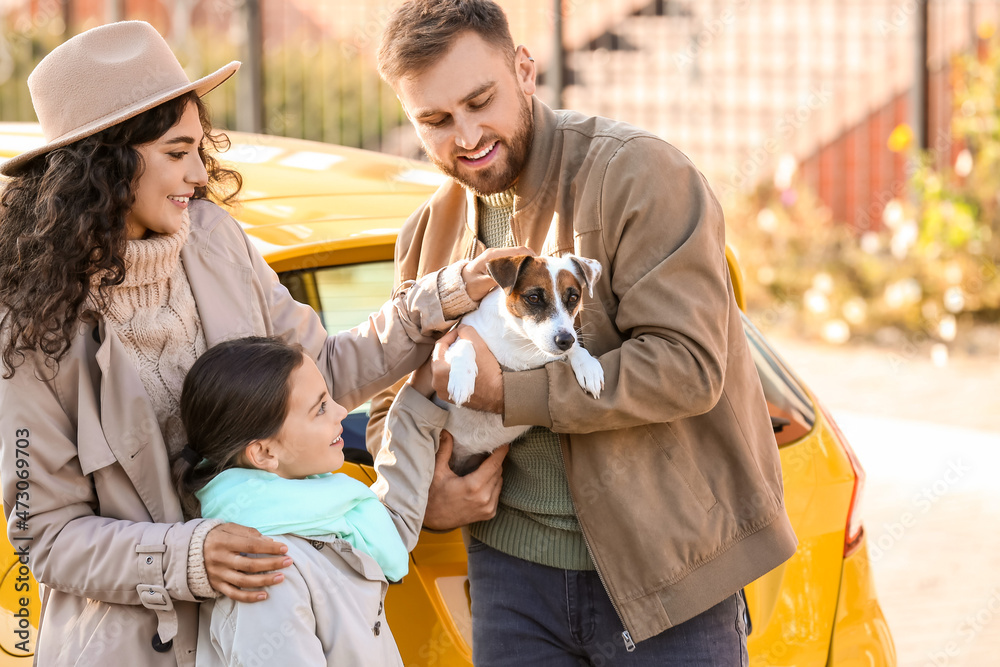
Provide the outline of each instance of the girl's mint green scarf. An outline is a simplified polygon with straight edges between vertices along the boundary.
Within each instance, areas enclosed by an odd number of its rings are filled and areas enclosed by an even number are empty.
[[[344,474],[325,473],[301,479],[285,479],[273,473],[254,469],[230,468],[219,474],[196,494],[201,503],[202,515],[255,528],[265,535],[292,534],[307,537],[335,534],[377,561],[388,579],[399,581],[408,571],[408,553],[388,512],[369,487]]]

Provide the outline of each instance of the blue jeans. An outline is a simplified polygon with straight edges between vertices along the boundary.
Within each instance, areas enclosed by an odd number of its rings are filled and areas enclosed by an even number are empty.
[[[662,667],[746,667],[748,660],[746,645],[747,632],[745,599],[741,591],[701,614],[638,644],[633,652],[627,652],[622,635],[623,625],[596,572],[558,569],[536,564],[501,553],[472,538],[468,561],[473,624],[473,662],[476,667],[513,666],[577,667],[584,665],[603,667],[657,666]]]

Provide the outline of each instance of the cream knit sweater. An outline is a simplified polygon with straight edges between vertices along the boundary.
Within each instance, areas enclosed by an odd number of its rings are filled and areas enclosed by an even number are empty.
[[[124,283],[111,287],[103,311],[107,323],[120,339],[135,367],[152,404],[171,459],[175,457],[187,440],[180,417],[180,395],[186,373],[207,346],[191,288],[180,259],[180,252],[188,237],[191,222],[185,211],[180,230],[173,235],[160,235],[128,242],[125,258],[126,270]],[[203,554],[204,539],[208,532],[222,521],[208,520],[198,526],[192,536],[188,560],[189,586],[195,595],[205,598],[218,595],[208,583]]]
[[[104,311],[107,321],[124,345],[136,368],[156,413],[159,425],[171,457],[177,455],[186,440],[180,417],[180,395],[185,375],[194,362],[206,350],[206,343],[193,295],[180,259],[180,253],[189,233],[189,219],[185,213],[181,228],[176,234],[129,241],[125,257],[126,273],[124,283],[112,288]]]

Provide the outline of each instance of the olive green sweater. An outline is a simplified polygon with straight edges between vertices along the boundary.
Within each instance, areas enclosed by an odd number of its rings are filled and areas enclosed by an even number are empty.
[[[472,536],[500,551],[528,561],[563,569],[594,570],[576,515],[568,484],[558,435],[545,427],[535,426],[513,443],[504,463],[502,487],[496,516],[491,520],[472,524],[469,529]],[[488,247],[508,247],[514,245],[510,222],[513,211],[513,190],[491,196],[478,198],[479,239]]]

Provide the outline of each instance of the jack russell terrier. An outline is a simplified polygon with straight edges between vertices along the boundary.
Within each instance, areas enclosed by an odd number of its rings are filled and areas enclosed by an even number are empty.
[[[560,257],[521,256],[496,258],[487,263],[487,269],[499,286],[484,298],[477,309],[462,318],[462,323],[473,327],[486,343],[502,368],[516,371],[537,368],[551,361],[564,360],[569,362],[581,387],[594,398],[599,397],[604,385],[604,372],[599,362],[579,344],[573,321],[581,308],[584,289],[593,297],[594,286],[601,273],[601,265],[597,261],[572,255]],[[530,426],[504,427],[501,415],[462,407],[473,394],[478,371],[473,344],[461,338],[448,348],[444,357],[451,363],[448,388],[453,405],[436,398],[437,403],[450,411],[445,427],[454,436],[454,448],[450,464],[456,474],[463,475],[475,469],[487,455],[502,444],[511,442],[528,430]]]

